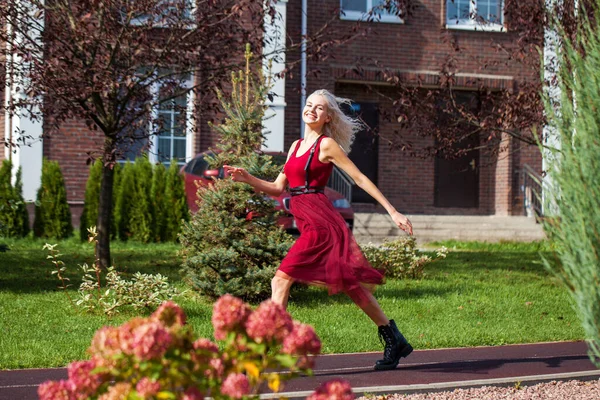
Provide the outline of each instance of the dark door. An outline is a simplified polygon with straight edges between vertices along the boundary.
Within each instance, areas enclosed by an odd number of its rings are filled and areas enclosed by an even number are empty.
[[[352,103],[352,111],[355,117],[359,117],[366,125],[366,128],[357,133],[349,157],[361,171],[365,175],[377,185],[378,173],[378,162],[379,158],[378,151],[378,108],[376,103]],[[352,202],[361,203],[375,203],[374,199],[358,186],[354,186],[352,190]]]

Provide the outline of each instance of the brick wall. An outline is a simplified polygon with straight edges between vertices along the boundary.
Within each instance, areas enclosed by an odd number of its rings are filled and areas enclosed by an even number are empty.
[[[307,95],[320,88],[331,90],[338,95],[351,98],[356,101],[377,103],[381,107],[389,106],[389,101],[366,91],[364,83],[375,84],[385,93],[385,85],[376,67],[367,65],[369,59],[378,60],[379,66],[398,71],[403,79],[410,82],[419,78],[426,84],[434,88],[438,83],[438,70],[449,55],[456,58],[458,76],[456,86],[468,89],[475,77],[492,89],[511,89],[515,83],[525,78],[536,79],[536,72],[525,69],[516,62],[506,62],[506,57],[492,48],[491,41],[510,47],[516,39],[516,34],[501,32],[463,31],[445,29],[445,0],[424,0],[419,3],[415,13],[402,24],[386,23],[364,23],[363,27],[370,30],[368,34],[338,48],[333,56],[320,63],[308,61]],[[479,206],[475,208],[442,208],[434,206],[434,160],[412,158],[398,150],[391,149],[385,140],[393,135],[394,125],[380,120],[378,179],[377,185],[388,199],[399,209],[409,213],[460,214],[493,214],[502,215],[519,214],[523,212],[519,183],[520,168],[525,163],[541,170],[541,157],[536,148],[508,138],[494,148],[480,151],[479,170]],[[285,144],[289,147],[300,135],[301,113],[299,67],[286,82],[286,101]],[[340,3],[336,0],[308,0],[308,36],[327,22]],[[300,40],[301,19],[300,2],[288,2],[288,33],[293,43]],[[431,139],[413,136],[409,138],[417,148],[431,145]],[[350,29],[356,22],[338,20],[333,23],[332,29]],[[360,58],[365,68],[361,74],[356,73],[352,67]],[[288,54],[288,62],[292,63],[299,58],[299,52],[293,51]],[[356,209],[382,211],[381,207],[355,205]],[[446,42],[449,37],[462,51],[454,52]],[[318,74],[310,73],[318,69]]]

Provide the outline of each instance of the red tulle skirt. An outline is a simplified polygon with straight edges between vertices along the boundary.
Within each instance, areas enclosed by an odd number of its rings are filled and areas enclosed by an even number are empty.
[[[322,193],[295,195],[290,202],[290,211],[294,216],[300,235],[280,265],[279,270],[290,276],[293,280],[315,285],[326,286],[330,294],[342,292],[346,293],[359,305],[368,302],[368,293],[373,291],[376,285],[383,283],[384,277],[382,273],[372,267],[363,254],[355,239],[343,218],[335,209],[328,198]]]

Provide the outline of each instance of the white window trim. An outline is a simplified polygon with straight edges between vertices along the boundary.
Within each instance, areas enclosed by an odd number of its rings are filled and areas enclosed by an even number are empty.
[[[193,134],[196,128],[192,125],[195,96],[192,90],[188,91],[186,94],[186,134],[185,138],[186,142],[186,149],[185,160],[179,160],[177,164],[182,165],[191,160],[194,155],[193,152]],[[160,83],[156,83],[151,86],[152,103],[156,105],[152,108],[151,115],[151,121],[158,121],[159,113],[158,99],[160,88]],[[159,163],[158,154],[158,143],[160,136],[159,134],[153,134],[148,137],[151,143],[148,154],[150,163]],[[185,88],[192,88],[194,77],[191,73],[184,85]],[[152,122],[149,122],[149,132],[155,132],[156,128]]]
[[[448,19],[448,1],[452,0],[446,0],[446,5],[445,9],[446,15],[446,29],[474,31],[493,32],[508,32],[504,22],[504,0],[499,0],[502,4],[501,6],[502,14],[501,18],[502,22],[501,24],[495,23],[483,23],[478,21],[474,18],[454,19]],[[472,0],[469,2],[470,6],[470,14],[474,14],[476,11],[476,4],[477,0]]]
[[[351,10],[342,10],[342,0],[340,0],[340,20],[357,21],[366,21],[368,16],[368,12],[363,12]],[[403,24],[404,20],[398,16],[386,14],[384,14],[377,18],[373,19],[373,22],[390,23],[394,23]],[[364,0],[367,4],[367,9],[373,9],[372,0]]]

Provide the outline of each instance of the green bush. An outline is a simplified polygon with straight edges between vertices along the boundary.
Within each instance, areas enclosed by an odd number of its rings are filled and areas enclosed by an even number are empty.
[[[115,222],[117,230],[117,235],[120,240],[128,240],[131,236],[131,231],[130,227],[131,223],[131,216],[134,196],[132,188],[133,188],[135,180],[134,176],[135,172],[133,165],[131,163],[127,162],[122,169],[120,174],[119,185],[116,191],[115,216]]]
[[[133,187],[124,186],[122,190],[131,190],[132,192],[129,227],[132,239],[145,243],[151,242],[153,234],[153,215],[151,195],[152,175],[153,175],[152,166],[146,157],[138,157],[133,164]]]
[[[448,250],[444,247],[437,249],[435,258],[422,254],[416,247],[416,239],[411,236],[405,236],[390,242],[386,241],[380,247],[372,245],[368,245],[362,246],[362,250],[372,266],[385,272],[386,277],[398,279],[419,279],[424,277],[424,269],[426,265],[440,258],[445,258]]]
[[[176,241],[181,231],[182,223],[189,220],[189,212],[187,204],[184,182],[182,177],[179,173],[179,167],[176,160],[172,160],[166,176],[166,208],[163,212],[167,215],[167,226],[165,240],[172,241]]]
[[[34,230],[34,235],[38,237],[61,239],[71,236],[73,232],[73,228],[71,220],[71,214],[67,200],[65,184],[63,176],[58,162],[48,160],[44,158],[42,166],[41,186],[38,190],[37,195],[35,211]]]
[[[86,188],[84,198],[84,205],[80,220],[80,237],[83,242],[87,239],[87,231],[88,227],[94,226],[97,224],[99,204],[100,188],[102,176],[102,160],[98,159],[90,166],[90,169],[88,179],[86,183]]]
[[[263,194],[255,192],[249,185],[236,183],[229,179],[222,179],[198,190],[199,208],[188,223],[183,225],[180,237],[184,257],[183,272],[197,290],[212,297],[217,297],[228,293],[249,300],[265,298],[270,295],[270,280],[291,245],[291,239],[276,222],[275,210],[272,200]],[[245,74],[234,75],[232,96],[227,99],[219,92],[219,98],[227,117],[225,123],[214,127],[220,137],[217,155],[207,159],[212,168],[217,168],[226,163],[246,168],[251,173],[270,179],[276,177],[280,169],[272,164],[269,157],[258,153],[265,139],[262,135],[262,121],[266,88],[251,82],[247,67]],[[248,63],[251,55],[247,50],[246,58]]]
[[[21,168],[18,169],[14,187],[11,183],[12,177],[12,163],[8,160],[4,160],[0,169],[0,236],[15,237],[22,237],[27,235],[30,231],[29,224],[29,217],[25,202],[22,196],[22,189]]]
[[[166,167],[162,164],[158,164],[154,166],[153,171],[151,187],[151,195],[150,197],[152,210],[154,211],[153,224],[153,233],[154,233],[152,241],[157,242],[165,242],[168,235],[168,222],[169,218],[166,188]]]
[[[546,261],[546,266],[562,278],[571,293],[583,324],[591,351],[591,359],[600,367],[600,133],[600,94],[597,89],[600,66],[600,38],[597,33],[600,26],[600,14],[596,12],[594,20],[586,20],[586,13],[582,13],[583,22],[575,43],[564,40],[560,62],[559,86],[561,97],[559,103],[546,97],[546,108],[549,116],[550,128],[559,143],[559,148],[551,152],[544,148],[549,166],[549,183],[543,190],[546,195],[544,228],[552,242],[560,262]],[[594,3],[594,10],[599,10],[599,3]]]

